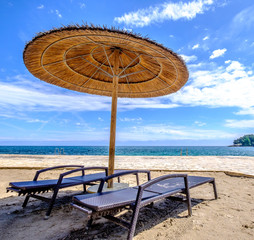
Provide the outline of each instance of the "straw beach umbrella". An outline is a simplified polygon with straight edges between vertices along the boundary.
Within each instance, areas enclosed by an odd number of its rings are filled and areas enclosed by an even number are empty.
[[[51,31],[40,33],[31,41],[26,45],[23,56],[26,67],[35,77],[52,84],[71,90],[93,94],[112,97],[111,118],[109,157],[109,174],[113,174],[114,170],[117,101],[117,97],[128,98],[144,98],[161,96],[173,93],[179,90],[188,81],[188,70],[183,60],[175,53],[169,49],[150,40],[134,34],[119,30],[85,25],[74,25],[51,30]]]

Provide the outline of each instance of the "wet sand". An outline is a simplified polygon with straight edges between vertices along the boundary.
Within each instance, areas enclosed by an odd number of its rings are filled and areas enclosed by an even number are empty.
[[[144,168],[152,170],[152,178],[171,173],[175,170],[184,172],[194,175],[215,177],[218,190],[219,199],[214,200],[212,186],[208,184],[195,188],[191,190],[193,217],[187,217],[187,209],[185,204],[169,200],[156,202],[153,208],[145,207],[141,210],[134,239],[138,240],[153,239],[159,240],[164,239],[198,239],[254,239],[254,169],[254,158],[248,157],[138,157],[121,157],[116,158],[116,168],[123,169],[133,169]],[[83,190],[80,186],[61,191],[57,202],[53,210],[52,215],[47,221],[43,220],[47,204],[37,200],[31,200],[25,210],[21,207],[24,197],[19,197],[14,193],[6,193],[5,189],[10,181],[16,181],[31,180],[35,173],[35,169],[64,164],[82,164],[86,166],[107,165],[107,157],[93,156],[42,156],[0,155],[0,240],[25,239],[63,239],[67,240],[88,239],[126,239],[127,230],[108,221],[100,219],[94,223],[88,232],[85,228],[87,221],[84,214],[70,207],[69,203],[72,195],[79,193]],[[43,179],[55,178],[60,174],[59,170],[44,175]],[[124,180],[133,186],[135,179],[129,177]],[[145,176],[142,176],[141,181],[145,182]],[[129,218],[128,212],[125,218]]]

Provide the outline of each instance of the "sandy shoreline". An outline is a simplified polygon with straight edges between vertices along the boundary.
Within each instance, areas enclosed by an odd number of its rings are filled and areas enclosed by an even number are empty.
[[[254,176],[254,157],[232,156],[116,156],[115,163],[115,169],[147,169],[152,170],[185,171],[207,171],[222,172],[237,173],[241,175]],[[41,168],[67,164],[82,164],[85,166],[107,166],[108,162],[108,156],[88,156],[66,155],[4,155],[0,155],[0,169],[9,168]]]
[[[208,184],[191,190],[193,213],[192,217],[187,218],[187,210],[185,204],[168,200],[155,203],[153,208],[143,208],[140,215],[134,240],[164,240],[169,239],[194,240],[243,239],[250,240],[254,239],[254,177],[234,176],[225,174],[224,171],[250,175],[254,175],[253,165],[254,157],[133,157],[119,156],[116,160],[116,168],[129,169],[150,169],[153,178],[170,173],[167,171],[185,171],[190,175],[208,176],[215,177],[219,196],[218,200],[213,200],[213,194],[212,187]],[[82,164],[86,166],[107,165],[107,156],[46,156],[0,155],[0,240],[29,239],[36,239],[41,240],[48,239],[52,240],[105,239],[126,239],[127,231],[121,227],[107,221],[98,220],[88,232],[85,228],[87,221],[82,213],[72,209],[69,204],[72,195],[81,192],[81,186],[61,191],[56,205],[49,220],[43,220],[47,205],[37,200],[30,201],[26,209],[21,208],[24,197],[19,197],[14,193],[6,193],[5,189],[10,181],[16,181],[31,180],[35,173],[35,169],[64,164]],[[56,178],[61,171],[54,171],[50,174],[46,174],[43,178]],[[134,180],[128,177],[126,181],[132,185]],[[144,176],[140,181],[145,181]]]

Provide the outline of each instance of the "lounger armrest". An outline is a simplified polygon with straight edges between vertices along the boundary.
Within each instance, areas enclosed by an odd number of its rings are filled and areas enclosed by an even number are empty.
[[[106,167],[82,167],[82,168],[71,170],[67,172],[60,174],[59,177],[57,184],[57,186],[55,187],[59,188],[62,182],[64,177],[73,173],[80,171],[82,172],[82,176],[86,175],[85,174],[85,171],[88,170],[99,170],[97,169],[105,170],[106,177],[108,174],[108,168]]]
[[[34,177],[33,181],[37,181],[38,178],[40,173],[56,169],[70,167],[70,168],[73,167],[82,168],[85,166],[81,165],[60,165],[62,166],[58,166],[42,169],[37,171]]]
[[[147,174],[148,182],[151,178],[150,171],[148,170],[130,170],[128,171],[127,171],[116,173],[102,179],[97,192],[99,193],[102,192],[104,184],[110,179],[117,178],[118,178],[125,175],[136,175],[137,179],[137,185],[139,185],[139,181],[138,174],[141,173],[145,173]]]
[[[88,170],[105,170],[106,176],[108,175],[108,167],[82,167],[82,168],[71,170],[67,172],[60,174],[60,178],[61,176],[64,177],[67,175],[80,171],[82,171],[82,175],[85,175],[85,171]]]
[[[143,184],[138,187],[138,191],[135,203],[136,208],[135,209],[140,207],[140,206],[142,199],[143,193],[145,189],[152,185],[162,181],[166,179],[173,178],[183,177],[184,178],[185,186],[185,191],[188,196],[189,196],[188,176],[187,174],[186,174],[171,174],[163,176],[162,176],[151,180]]]
[[[188,175],[186,174],[170,174],[168,175],[162,176],[154,179],[143,184],[139,186],[137,195],[135,203],[135,210],[136,212],[140,207],[143,203],[143,206],[152,202],[157,199],[157,200],[161,198],[160,197],[156,197],[151,199],[144,200],[142,204],[141,205],[144,190],[150,186],[157,183],[170,178],[183,178],[184,180],[184,186],[185,186],[183,194],[184,192],[186,195],[188,207],[188,214],[190,217],[192,213],[191,204],[191,200],[189,190]],[[169,193],[165,193],[161,195],[167,197]]]
[[[162,181],[166,179],[172,178],[176,178],[183,177],[186,182],[187,180],[187,186],[188,184],[187,177],[189,176],[186,174],[168,174],[170,175],[166,175],[164,176],[158,177],[147,182],[139,186],[139,188],[144,189],[158,182]]]
[[[105,178],[104,177],[105,181],[108,181],[110,179],[126,175],[135,174],[142,173],[146,173],[148,177],[148,181],[149,180],[151,179],[150,175],[150,171],[148,170],[128,170],[130,171],[126,171],[113,174]]]

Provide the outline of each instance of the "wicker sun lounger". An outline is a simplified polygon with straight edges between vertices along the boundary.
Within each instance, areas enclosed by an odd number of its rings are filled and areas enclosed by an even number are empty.
[[[93,185],[93,183],[100,180],[108,175],[108,167],[88,167],[84,168],[83,166],[79,165],[65,165],[61,166],[58,166],[44,169],[37,171],[34,177],[33,181],[15,182],[10,182],[6,192],[11,191],[17,192],[20,195],[26,195],[26,197],[22,206],[22,207],[26,207],[30,197],[38,199],[44,201],[48,202],[49,204],[45,217],[46,220],[49,217],[56,199],[58,192],[60,189],[78,185],[83,185],[84,192],[86,192],[86,185]],[[58,179],[38,180],[38,178],[41,173],[55,169],[59,169],[61,168],[76,168],[74,169],[60,174]],[[48,198],[40,195],[38,195],[49,191],[53,191],[52,197]],[[89,170],[100,170],[99,172],[91,174],[84,174]],[[69,176],[74,173],[78,173],[78,176]]]
[[[123,173],[118,173],[105,178],[101,182],[98,192],[94,194],[74,196],[72,205],[73,207],[86,213],[89,219],[88,223],[88,227],[91,226],[93,219],[100,216],[112,221],[117,224],[128,229],[128,240],[133,238],[139,213],[140,208],[161,199],[168,198],[178,193],[185,194],[188,211],[188,215],[191,216],[192,212],[191,205],[191,200],[189,192],[189,189],[207,183],[213,184],[213,187],[215,199],[217,199],[217,192],[214,178],[190,176],[186,174],[172,174],[159,177],[151,180],[137,187],[132,187],[121,190],[109,192],[101,192],[104,182],[111,178],[122,176],[128,174],[128,172]],[[132,210],[132,216],[130,222],[125,221],[113,215],[120,212],[125,209],[129,209]]]

